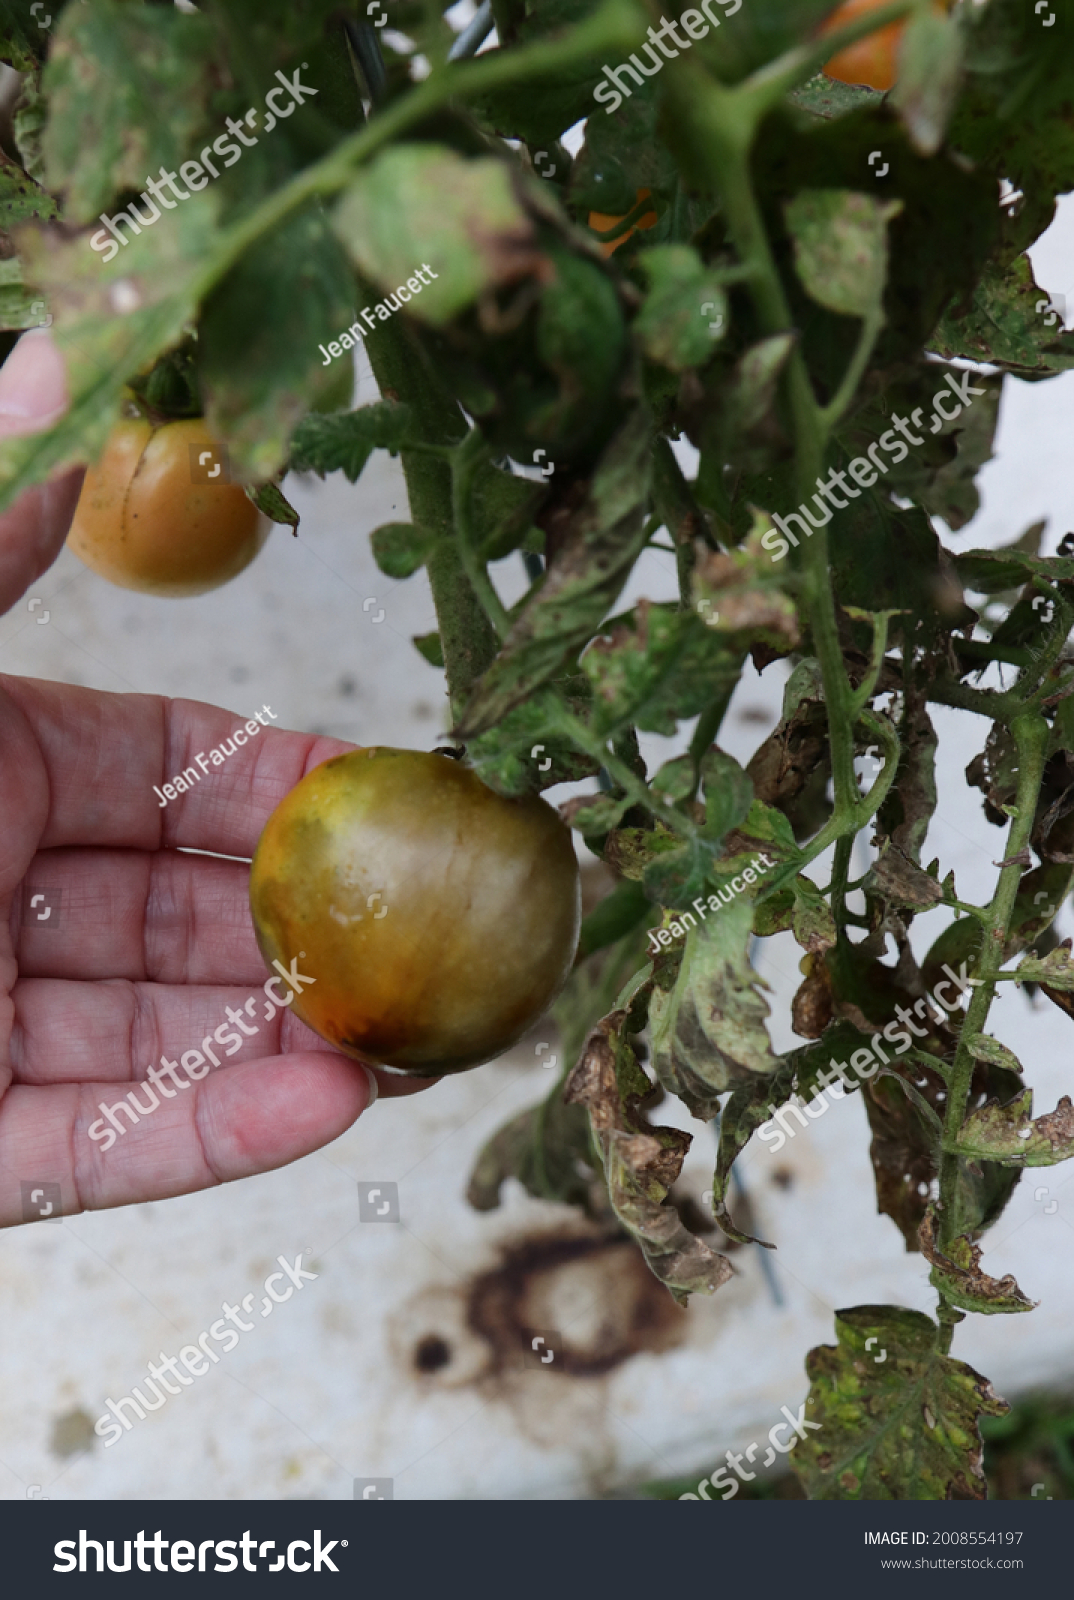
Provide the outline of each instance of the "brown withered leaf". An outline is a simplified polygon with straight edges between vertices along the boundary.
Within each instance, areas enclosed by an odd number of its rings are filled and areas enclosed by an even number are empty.
[[[799,967],[806,975],[792,1001],[792,1029],[798,1036],[809,1039],[819,1039],[832,1019],[833,1009],[831,979],[822,953],[805,955]]]
[[[891,838],[882,842],[879,856],[868,874],[868,887],[896,906],[914,909],[925,909],[942,901],[943,891],[940,883],[907,855]]]
[[[918,1235],[921,1251],[933,1267],[929,1280],[953,1304],[963,1309],[983,1314],[1010,1314],[1033,1310],[1036,1303],[1028,1300],[1012,1275],[995,1280],[980,1269],[981,1249],[966,1236],[958,1236],[951,1242],[947,1256],[940,1250],[936,1237],[934,1208],[930,1206],[921,1224]]]
[[[885,1074],[864,1085],[864,1101],[872,1135],[870,1155],[877,1190],[877,1211],[890,1217],[903,1235],[908,1253],[918,1251],[918,1231],[928,1207],[931,1185],[938,1172],[937,1139],[925,1119],[892,1075]],[[939,1074],[922,1072],[929,1082],[920,1091],[934,1107],[945,1086]]]
[[[714,1293],[733,1273],[729,1262],[686,1229],[673,1205],[666,1203],[692,1139],[684,1131],[648,1125],[640,1108],[654,1089],[625,1037],[626,1010],[606,1015],[589,1036],[583,1054],[567,1081],[564,1097],[567,1104],[585,1106],[602,1157],[610,1199],[620,1221],[637,1241],[652,1272],[683,1305],[691,1292]]]
[[[819,689],[819,671],[814,674],[815,662],[801,662],[788,680],[780,723],[757,749],[746,767],[757,798],[786,814],[799,839],[820,823],[817,813],[825,808],[825,790],[830,770],[830,747],[826,709]]]

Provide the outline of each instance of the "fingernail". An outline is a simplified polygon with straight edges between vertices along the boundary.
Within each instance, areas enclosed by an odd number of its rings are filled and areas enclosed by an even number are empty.
[[[362,1070],[364,1071],[370,1086],[370,1098],[365,1109],[368,1111],[377,1100],[379,1095],[379,1086],[377,1078],[375,1074],[370,1067],[362,1064]]]
[[[42,430],[64,413],[69,403],[64,360],[47,330],[37,329],[23,335],[0,368],[0,435],[7,436],[31,433]]]

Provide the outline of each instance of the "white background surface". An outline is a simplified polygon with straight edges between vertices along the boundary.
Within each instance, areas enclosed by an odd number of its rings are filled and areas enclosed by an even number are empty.
[[[834,1308],[874,1301],[933,1308],[926,1267],[876,1209],[862,1105],[849,1099],[775,1155],[755,1143],[741,1161],[763,1235],[776,1241],[777,1307],[751,1250],[734,1252],[736,1278],[716,1296],[672,1317],[675,1348],[637,1355],[603,1377],[571,1377],[552,1371],[495,1372],[490,1346],[465,1324],[473,1278],[497,1265],[502,1246],[575,1227],[566,1210],[529,1201],[512,1184],[504,1210],[478,1217],[463,1198],[473,1154],[506,1117],[545,1092],[536,1035],[507,1059],[450,1081],[415,1099],[382,1103],[333,1146],[280,1172],[190,1197],[0,1233],[4,1368],[0,1389],[0,1495],[6,1498],[350,1498],[353,1477],[392,1477],[396,1499],[582,1496],[718,1460],[726,1448],[758,1439],[805,1395],[804,1353],[831,1338]],[[381,521],[406,516],[398,465],[378,454],[357,487],[292,483],[288,491],[304,515],[299,539],[277,529],[255,566],[222,591],[192,602],[163,602],[111,589],[66,553],[36,588],[50,617],[40,626],[24,604],[0,623],[0,669],[120,692],[138,690],[216,701],[244,717],[267,702],[284,725],[356,740],[432,747],[444,729],[441,682],[408,642],[435,624],[424,576],[396,585],[375,570],[365,534]],[[1032,1316],[969,1319],[954,1347],[1009,1395],[1071,1377],[1070,1325],[1074,1314],[1074,1187],[1062,1168],[1025,1178],[986,1247],[985,1270],[1014,1273],[1040,1307]],[[956,546],[1004,543],[1047,516],[1046,552],[1074,525],[1074,373],[1037,386],[1007,380],[996,460],[982,474],[983,510]],[[161,1351],[175,1353],[264,1280],[278,1254],[310,1249],[318,1278],[243,1337],[239,1348],[107,1450],[86,1431],[108,1398],[126,1395]],[[991,892],[1002,834],[988,825],[962,775],[986,731],[977,718],[936,710],[941,736],[941,804],[927,847],[956,872],[961,896],[974,900]],[[1006,985],[989,1025],[1023,1060],[1042,1112],[1072,1087],[1070,1021],[1043,999],[1036,1008]],[[621,1258],[611,1257],[612,1283],[591,1262],[543,1277],[533,1289],[540,1315],[597,1343],[615,1335]],[[778,666],[743,683],[720,739],[744,760],[776,720],[784,673]],[[1074,298],[1074,206],[1070,202],[1035,253],[1041,286]],[[776,1048],[798,1043],[784,1020],[798,978],[798,950],[786,935],[765,945]],[[358,1222],[356,1180],[397,1181],[403,1222],[379,1225]],[[673,578],[658,555],[642,560],[627,598],[670,596]],[[685,1175],[699,1197],[711,1173],[710,1133],[698,1124]],[[414,1370],[413,1350],[429,1334],[444,1339],[452,1358],[432,1375]],[[942,925],[934,916],[917,928],[926,943]]]

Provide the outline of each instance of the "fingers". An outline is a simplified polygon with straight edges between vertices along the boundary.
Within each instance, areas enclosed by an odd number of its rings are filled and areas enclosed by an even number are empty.
[[[7,1054],[11,1079],[16,1085],[42,1087],[90,1083],[116,1097],[115,1085],[144,1084],[151,1066],[159,1077],[169,1059],[176,1073],[163,1072],[164,1082],[174,1090],[176,1076],[188,1085],[218,1070],[282,1056],[339,1055],[276,999],[283,985],[275,984],[270,1002],[262,980],[245,988],[185,987],[112,981],[82,983],[45,979],[19,980],[11,994],[14,1014]],[[435,1081],[377,1072],[379,1088],[386,1098],[409,1094]]]
[[[154,1097],[159,1104],[111,1144],[89,1138],[88,1130],[100,1118],[99,1102],[116,1091],[109,1085],[13,1087],[0,1104],[0,1227],[23,1222],[22,1183],[59,1183],[61,1212],[65,1215],[183,1194],[277,1168],[317,1150],[346,1131],[375,1098],[365,1069],[333,1053],[318,1052],[239,1065],[162,1100],[143,1084],[139,1102],[146,1108]]]
[[[354,747],[319,736],[282,732],[272,726],[271,707],[245,718],[199,702],[150,696],[111,694],[28,679],[1,677],[0,683],[35,740],[45,764],[49,802],[40,848],[87,845],[155,850],[165,844],[250,858],[267,817],[284,796],[313,766]],[[185,772],[184,789],[164,805],[155,790]]]
[[[119,979],[181,985],[262,985],[267,973],[254,936],[249,905],[249,869],[245,863],[174,851],[91,850],[58,849],[41,852],[34,858],[14,903],[11,929],[20,978]]]
[[[81,488],[83,468],[70,469],[49,482],[31,489],[0,517],[0,612],[10,609],[57,556],[67,534]],[[0,439],[43,431],[62,415],[69,403],[63,359],[46,330],[34,330],[22,336],[0,369]]]

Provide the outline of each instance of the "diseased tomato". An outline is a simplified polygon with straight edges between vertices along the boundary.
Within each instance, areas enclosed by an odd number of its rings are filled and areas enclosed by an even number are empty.
[[[296,1014],[334,1047],[355,1058],[431,1077],[487,1062],[517,1041],[550,1004],[570,971],[577,943],[580,917],[579,871],[569,831],[552,808],[537,796],[507,799],[490,790],[471,769],[441,754],[375,747],[333,758],[307,774],[273,812],[258,843],[251,869],[251,909],[263,957],[314,979],[292,1002]]]
[[[824,65],[823,72],[830,78],[850,84],[862,85],[886,92],[894,86],[898,75],[898,49],[907,24],[905,19],[886,26],[836,54]],[[886,0],[845,0],[825,21],[821,33],[826,33],[853,21],[860,16],[878,8]]]
[[[600,248],[605,255],[609,256],[629,239],[637,231],[650,229],[656,225],[658,218],[654,209],[642,215],[640,219],[623,234],[614,240],[601,243]],[[590,211],[588,221],[589,227],[605,233],[622,221],[624,215],[629,214],[611,215]],[[636,204],[651,197],[651,191],[647,188],[639,188],[636,192]]]
[[[168,597],[194,596],[218,587],[244,570],[261,548],[270,529],[241,486],[207,477],[220,460],[219,449],[201,418],[167,422],[157,427],[145,419],[122,420],[112,429],[100,460],[88,468],[67,543],[89,568],[121,587]]]

